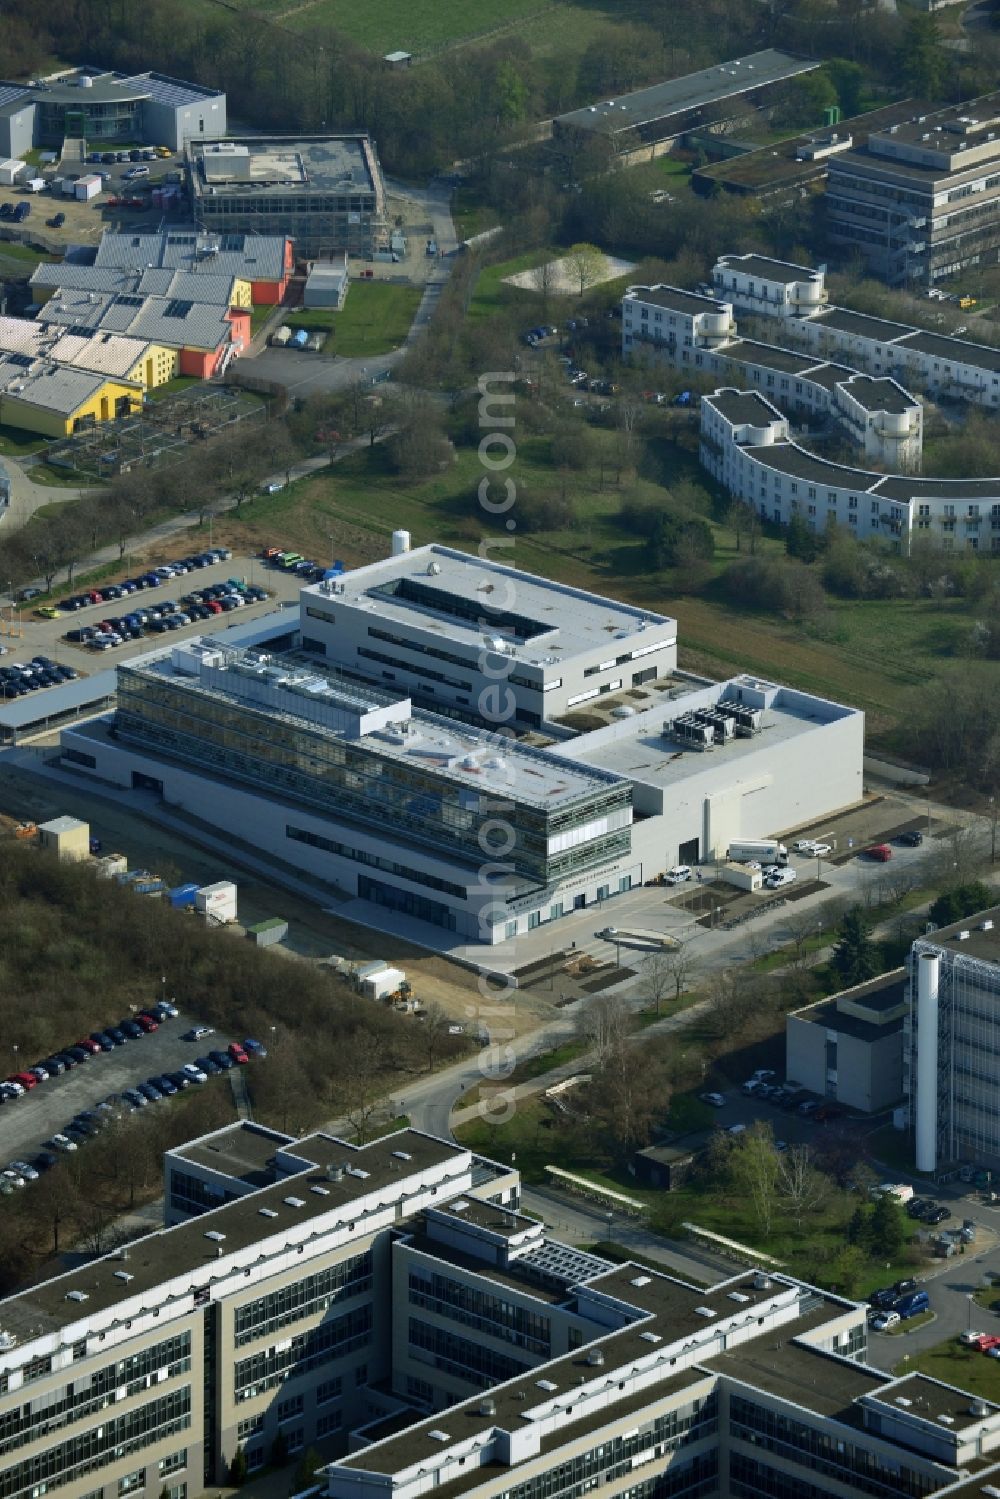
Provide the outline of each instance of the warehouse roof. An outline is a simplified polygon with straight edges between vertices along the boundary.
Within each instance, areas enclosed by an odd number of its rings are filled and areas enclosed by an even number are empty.
[[[191,347],[204,350],[212,350],[229,341],[230,331],[226,308],[182,299],[123,294],[116,295],[70,291],[52,298],[41,307],[37,316],[41,323],[64,326],[80,333],[101,329],[110,333],[120,333],[172,347]]]
[[[557,117],[557,124],[597,132],[626,129],[669,118],[791,78],[814,69],[820,64],[776,49],[762,51],[586,107],[567,112]]]
[[[286,237],[273,235],[205,233],[192,226],[176,226],[168,230],[105,232],[98,247],[94,264],[100,267],[128,267],[141,270],[163,267],[237,277],[251,281],[280,280],[286,269]]]
[[[211,261],[204,261],[204,267],[187,270],[170,267],[140,268],[116,266],[82,265],[65,262],[41,262],[30,279],[30,285],[58,290],[77,290],[104,293],[146,294],[180,297],[218,305],[229,305],[234,299],[236,281],[243,278],[217,271]]]

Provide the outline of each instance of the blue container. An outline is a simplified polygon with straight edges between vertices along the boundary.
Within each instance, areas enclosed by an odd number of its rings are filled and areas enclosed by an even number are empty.
[[[196,893],[200,886],[195,882],[184,884],[169,891],[168,899],[171,905],[177,909],[194,906]]]

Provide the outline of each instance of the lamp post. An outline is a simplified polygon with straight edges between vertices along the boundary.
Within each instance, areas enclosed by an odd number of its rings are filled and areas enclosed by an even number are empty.
[[[608,1210],[606,1213],[607,1226],[609,1243],[613,1242],[613,1210]]]
[[[973,1325],[973,1317],[974,1297],[972,1293],[967,1294],[968,1310],[968,1331],[971,1332]]]

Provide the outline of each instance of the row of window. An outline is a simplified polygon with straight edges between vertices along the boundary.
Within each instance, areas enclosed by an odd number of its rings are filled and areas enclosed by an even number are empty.
[[[285,830],[287,837],[370,867],[374,867],[408,880],[452,895],[463,900],[467,899],[467,892],[465,887],[393,860],[382,857],[366,849],[357,848],[307,830],[288,825]]]
[[[368,1250],[236,1308],[234,1323],[234,1345],[239,1347],[297,1321],[326,1310],[332,1303],[370,1290],[372,1283],[372,1252]]]
[[[164,1340],[125,1359],[110,1363],[87,1377],[80,1378],[28,1403],[5,1410],[0,1416],[0,1454],[25,1445],[114,1402],[122,1390],[126,1399],[148,1387],[150,1377],[157,1373],[173,1378],[190,1370],[191,1334],[186,1332]]]
[[[525,1373],[531,1366],[451,1333],[411,1317],[409,1321],[409,1352],[414,1359],[432,1364],[443,1371],[483,1389]]]
[[[409,1300],[411,1304],[549,1358],[551,1354],[551,1328],[550,1319],[476,1287],[458,1282],[436,1273],[432,1274],[412,1268],[409,1274]]]
[[[11,1499],[41,1488],[50,1489],[74,1482],[85,1475],[190,1427],[191,1394],[189,1385],[144,1405],[126,1415],[105,1421],[98,1427],[76,1433],[69,1439],[25,1461],[7,1465],[0,1472],[0,1499]]]
[[[237,1194],[217,1184],[208,1182],[187,1172],[182,1171],[172,1166],[169,1183],[171,1208],[182,1213],[197,1215],[214,1209],[236,1198]]]
[[[345,1356],[367,1345],[370,1338],[373,1319],[371,1304],[367,1304],[341,1317],[322,1324],[307,1334],[299,1335],[236,1363],[234,1373],[234,1398],[237,1403],[242,1403],[328,1362]]]
[[[903,1496],[919,1499],[939,1486],[929,1474],[902,1465],[899,1460],[814,1427],[776,1410],[765,1408],[734,1394],[730,1401],[730,1432],[734,1438],[758,1447],[781,1458],[783,1462],[804,1466],[849,1485],[853,1493],[874,1495],[879,1499],[898,1499]]]

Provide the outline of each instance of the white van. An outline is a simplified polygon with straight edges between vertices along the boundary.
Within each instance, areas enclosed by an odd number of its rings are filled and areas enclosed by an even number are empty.
[[[765,877],[765,886],[770,889],[778,889],[788,886],[796,880],[797,874],[795,870],[790,868],[775,868]]]

